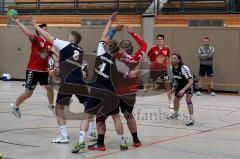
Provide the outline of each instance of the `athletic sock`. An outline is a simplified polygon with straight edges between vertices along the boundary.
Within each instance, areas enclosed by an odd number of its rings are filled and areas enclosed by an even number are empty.
[[[89,122],[89,130],[88,128],[89,133],[93,133],[94,131],[94,122]]]
[[[130,133],[132,134],[133,141],[134,143],[139,142],[139,141],[138,137],[137,132]]]
[[[190,120],[194,120],[194,115],[192,115],[194,114],[190,115]]]
[[[104,134],[98,134],[97,144],[101,146],[105,145],[104,144]]]
[[[79,142],[84,142],[86,132],[82,131],[80,131],[79,136]]]
[[[17,106],[14,102],[13,104],[15,109],[18,110],[19,110],[19,106]]]
[[[19,109],[20,108],[15,106],[15,110],[17,110],[18,112]]]
[[[119,137],[120,144],[125,144],[125,139],[124,135],[118,135]]]
[[[67,137],[68,137],[68,134],[66,125],[62,125],[61,127],[60,125],[60,131],[62,136]]]

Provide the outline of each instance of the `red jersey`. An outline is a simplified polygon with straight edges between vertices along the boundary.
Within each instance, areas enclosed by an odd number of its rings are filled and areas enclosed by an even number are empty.
[[[131,68],[129,69],[134,69],[135,67],[138,63],[141,58],[142,56],[143,58],[143,54],[146,54],[147,49],[147,45],[145,41],[144,41],[142,37],[137,34],[133,32],[129,32],[129,33],[135,40],[139,45],[140,46],[139,50],[137,50],[134,54],[130,55],[126,53],[125,54],[123,53],[119,53],[115,54],[115,56],[116,58],[121,60],[123,62]]]
[[[140,47],[138,51],[132,55],[131,56],[133,60],[137,61],[141,60],[139,59],[144,55],[142,54],[146,54],[147,49],[147,45],[145,41],[144,41],[142,37],[137,34],[133,32],[129,33],[135,40],[139,45]]]
[[[129,33],[136,41],[139,45],[140,46],[139,50],[135,53],[131,55],[129,55],[125,53],[119,53],[115,54],[115,56],[116,58],[124,63],[132,70],[136,67],[144,53],[146,53],[147,47],[147,45],[143,38],[137,34],[133,32]],[[116,83],[115,88],[118,95],[124,95],[136,93],[138,89],[138,85],[137,83],[138,79],[136,78],[131,78],[123,79],[117,78],[115,82],[113,83]]]
[[[156,45],[154,45],[149,51],[147,56],[149,57],[151,62],[152,62],[152,65],[150,67],[151,70],[166,71],[167,71],[167,57],[170,57],[170,48],[167,46],[163,46],[165,47],[160,48]]]
[[[30,42],[32,42],[31,51],[31,53],[28,65],[27,64],[27,69],[29,70],[41,72],[48,72],[48,59],[52,52],[50,51],[53,43],[47,42],[45,40],[38,36],[34,35],[33,37],[34,39]]]

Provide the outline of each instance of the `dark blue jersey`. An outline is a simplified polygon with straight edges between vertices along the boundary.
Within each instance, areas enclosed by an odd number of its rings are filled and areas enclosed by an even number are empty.
[[[110,72],[114,65],[113,56],[107,53],[105,48],[106,44],[104,41],[101,41],[98,46],[96,62],[95,63],[94,74],[92,80],[90,84],[97,87],[102,88],[108,89],[111,90],[113,89],[112,83],[111,76]]]
[[[60,77],[62,81],[62,83],[82,84],[86,84],[85,83],[83,79],[83,75],[81,70],[81,66],[83,59],[83,49],[79,46],[73,43],[56,39],[53,44],[59,51],[60,52],[59,63],[60,73]]]

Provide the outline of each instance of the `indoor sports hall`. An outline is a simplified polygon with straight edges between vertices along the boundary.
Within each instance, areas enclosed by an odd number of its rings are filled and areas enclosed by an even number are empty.
[[[240,96],[240,0],[185,0],[181,1],[173,0],[91,0],[0,0],[0,7],[0,111],[0,159],[124,159],[221,159],[240,158]],[[92,96],[100,100],[102,104],[93,103]],[[128,104],[129,99],[134,99],[134,104]],[[98,87],[100,91],[96,94],[92,94]],[[122,89],[130,92],[120,94]],[[87,88],[87,92],[81,93],[83,88]],[[89,105],[94,107],[88,111]]]

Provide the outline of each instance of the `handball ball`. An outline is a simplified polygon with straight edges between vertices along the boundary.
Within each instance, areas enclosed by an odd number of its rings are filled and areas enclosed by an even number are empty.
[[[0,154],[0,159],[4,159],[2,154]]]
[[[7,13],[8,16],[13,17],[17,17],[18,13],[17,10],[13,9],[10,9]]]

